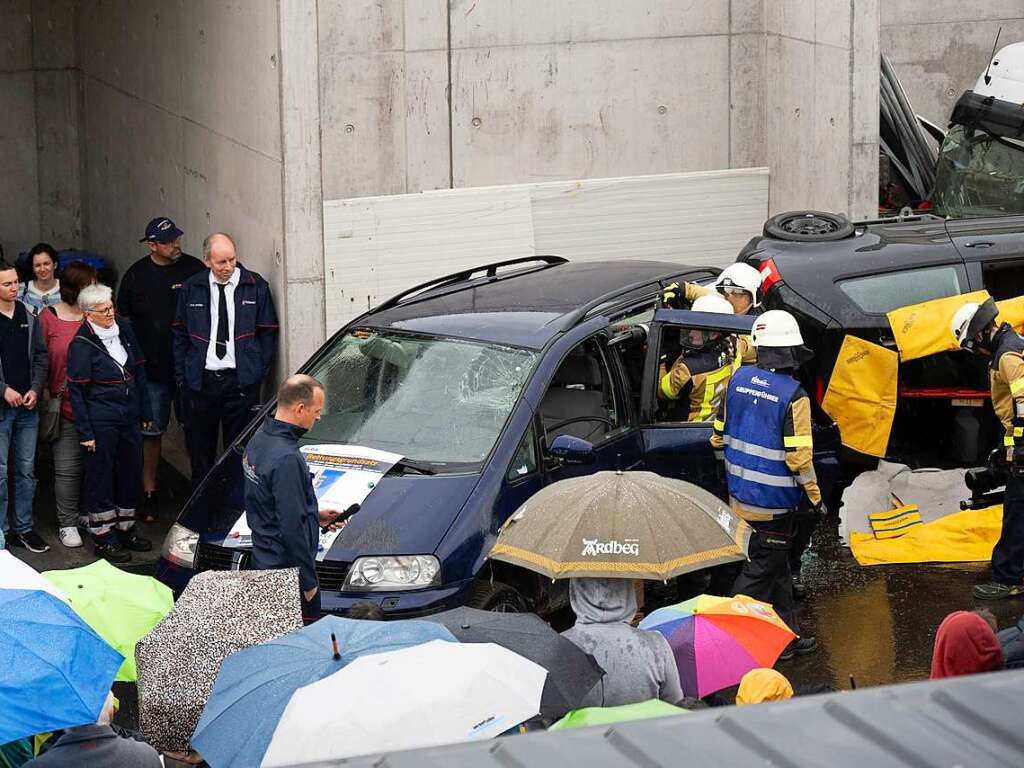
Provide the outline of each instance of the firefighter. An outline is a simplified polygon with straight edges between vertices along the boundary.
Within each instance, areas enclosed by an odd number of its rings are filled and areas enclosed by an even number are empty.
[[[754,268],[744,263],[734,263],[725,268],[711,287],[702,286],[692,282],[673,283],[665,287],[662,296],[662,305],[667,308],[678,309],[692,309],[692,305],[699,297],[721,295],[732,305],[733,313],[739,315],[759,315],[762,310],[760,299],[761,274]],[[743,365],[756,362],[756,351],[748,336],[742,335],[736,338]]]
[[[662,361],[659,373],[658,398],[671,402],[685,398],[688,404],[686,421],[710,421],[716,411],[733,369],[737,364],[734,335],[699,329],[689,329],[681,332],[680,341],[683,350],[669,370]],[[719,295],[704,295],[695,299],[692,311],[733,314],[733,306]]]
[[[992,582],[974,587],[974,596],[979,599],[994,600],[1024,594],[1024,339],[1006,323],[997,324],[998,310],[993,299],[989,298],[983,304],[967,303],[956,312],[951,323],[953,334],[961,348],[990,359],[990,381],[992,405],[1004,428],[1004,444],[1008,469],[1003,508],[1002,533],[992,552]]]
[[[799,632],[794,606],[789,557],[795,525],[795,511],[805,494],[817,516],[825,513],[812,461],[813,451],[809,397],[792,375],[800,365],[811,358],[794,317],[783,310],[767,311],[754,322],[751,339],[757,350],[757,365],[743,366],[734,372],[713,426],[712,447],[724,460],[731,509],[754,528],[747,560],[733,585],[732,594],[744,594],[773,604],[778,614],[795,633]],[[818,645],[813,637],[795,639],[780,658],[814,653]]]

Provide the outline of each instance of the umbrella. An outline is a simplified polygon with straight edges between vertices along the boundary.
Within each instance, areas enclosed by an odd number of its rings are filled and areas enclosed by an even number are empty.
[[[0,744],[38,733],[95,722],[123,658],[77,616],[67,604],[44,591],[0,589]]]
[[[657,699],[652,699],[636,703],[610,707],[592,707],[571,711],[547,730],[563,730],[581,727],[603,725],[682,714],[690,711]]]
[[[296,690],[330,675],[361,656],[405,648],[434,640],[456,642],[451,633],[438,623],[415,620],[386,622],[364,621],[326,616],[318,621],[298,631],[263,644],[237,652],[224,661],[211,695],[191,742],[212,768],[247,768],[260,765],[282,713]],[[331,703],[328,714],[333,726],[351,716],[349,709]],[[372,692],[359,706],[368,708],[375,699]]]
[[[738,684],[744,674],[753,668],[772,667],[783,650],[796,636],[769,605],[746,596],[724,597],[701,595],[684,602],[655,610],[641,622],[640,629],[656,630],[665,636],[674,652],[684,693],[688,696],[702,697],[710,693]]]
[[[489,738],[507,731],[538,713],[546,670],[503,647],[487,643],[458,644],[433,641],[420,646],[359,658],[343,669],[296,692],[281,717],[261,766],[269,767],[328,760],[381,751],[392,751]]]
[[[667,478],[648,472],[601,472],[591,475],[568,479],[549,485],[528,499],[503,527],[489,556],[541,573],[549,578],[594,577],[666,580],[680,574],[746,558],[751,529],[716,497],[693,484]]]
[[[427,621],[442,623],[461,643],[494,643],[510,650],[544,667],[548,672],[541,701],[540,714],[544,717],[554,719],[577,707],[584,697],[599,681],[604,673],[593,657],[559,634],[535,614],[499,613],[462,607],[425,617]]]
[[[155,748],[166,751],[188,749],[190,739],[213,687],[222,662],[228,655],[240,649],[276,638],[302,626],[297,569],[284,570],[203,572],[193,576],[173,610],[137,645],[136,658],[138,668],[140,729]]]
[[[59,599],[66,601],[66,596],[33,568],[16,557],[7,550],[0,549],[0,589],[38,590],[50,593]]]
[[[87,566],[74,569],[47,571],[42,576],[69,597],[68,601],[74,611],[102,637],[125,657],[117,676],[116,681],[136,682],[135,644],[153,629],[173,607],[173,594],[170,589],[152,577],[130,574],[101,559]]]

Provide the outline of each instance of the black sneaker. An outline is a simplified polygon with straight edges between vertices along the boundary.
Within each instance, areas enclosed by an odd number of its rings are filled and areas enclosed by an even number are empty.
[[[787,661],[791,659],[795,656],[803,656],[813,654],[817,652],[817,643],[815,637],[802,637],[790,643],[779,657],[779,661]]]
[[[134,529],[129,531],[117,531],[116,536],[121,547],[136,552],[146,552],[152,550],[152,544],[150,540],[139,536]]]
[[[49,551],[50,547],[33,529],[23,534],[12,533],[9,539],[10,546],[23,547],[34,553],[43,553]]]
[[[112,563],[128,563],[131,559],[131,553],[120,545],[114,536],[105,536],[103,537],[94,539],[94,553],[96,557],[105,559]]]

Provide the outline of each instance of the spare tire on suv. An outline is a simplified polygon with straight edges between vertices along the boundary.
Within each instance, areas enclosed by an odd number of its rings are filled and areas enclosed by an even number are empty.
[[[763,230],[765,236],[781,240],[799,242],[817,242],[839,240],[853,235],[854,227],[844,215],[817,211],[792,211],[779,214],[766,221]]]

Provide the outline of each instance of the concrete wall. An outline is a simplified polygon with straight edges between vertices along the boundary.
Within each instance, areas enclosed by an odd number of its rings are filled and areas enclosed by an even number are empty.
[[[708,0],[695,4],[625,0],[485,0],[320,0],[319,5],[324,198],[330,199],[411,192],[429,189],[771,165],[773,210],[815,206],[870,213],[865,188],[874,196],[877,135],[877,0]],[[855,73],[865,92],[859,101],[850,96]],[[871,61],[872,77],[863,82],[861,57]],[[823,166],[836,169],[835,178],[810,171]]]
[[[964,90],[970,89],[988,64],[997,31],[1002,27],[999,47],[1024,40],[1024,0],[990,0],[984,3],[968,3],[961,0],[932,0],[925,11],[920,3],[912,0],[884,0],[881,13],[881,48],[891,59],[915,110],[938,125],[945,127],[957,100]]]

